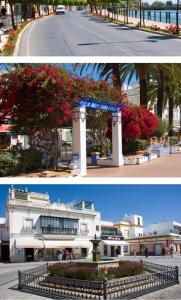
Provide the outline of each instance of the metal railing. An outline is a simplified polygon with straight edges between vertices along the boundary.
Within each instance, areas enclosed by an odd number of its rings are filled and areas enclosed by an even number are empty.
[[[93,281],[74,279],[54,277],[48,276],[48,263],[39,267],[21,272],[20,270],[18,273],[19,281],[18,288],[21,290],[43,295],[52,298],[57,298],[86,299],[132,299],[145,294],[179,283],[178,267],[172,267],[149,263],[150,262],[141,261],[147,274],[133,276],[111,280],[104,279],[103,281]]]

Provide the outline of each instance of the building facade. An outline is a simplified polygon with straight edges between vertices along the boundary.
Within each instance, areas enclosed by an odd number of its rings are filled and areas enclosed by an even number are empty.
[[[136,254],[143,255],[146,247],[148,250],[148,254],[151,255],[169,255],[171,247],[172,248],[173,248],[175,254],[179,255],[180,253],[181,255],[181,223],[180,223],[173,221],[164,221],[166,222],[161,222],[154,224],[149,225],[148,227],[144,228],[144,235],[142,236],[125,239],[129,242],[130,246],[130,254]]]
[[[143,234],[143,217],[139,215],[128,215],[126,214],[123,218],[123,219],[115,223],[114,224],[122,234],[123,237],[126,238],[131,237],[142,236]]]
[[[100,213],[94,210],[94,203],[83,201],[76,205],[68,205],[61,202],[51,203],[48,194],[43,194],[31,192],[27,190],[19,190],[12,187],[9,189],[6,218],[6,223],[9,228],[9,238],[10,260],[12,262],[34,261],[45,260],[56,260],[59,250],[68,250],[74,258],[87,257],[91,256],[92,245],[89,240],[94,238],[94,236],[100,237],[101,233],[100,220]]]
[[[101,240],[102,238],[101,247],[101,255],[104,256],[112,257],[123,256],[127,254],[128,252],[128,244],[125,240],[124,242],[124,238],[116,225],[115,227],[114,224],[112,222],[106,221],[101,221]]]

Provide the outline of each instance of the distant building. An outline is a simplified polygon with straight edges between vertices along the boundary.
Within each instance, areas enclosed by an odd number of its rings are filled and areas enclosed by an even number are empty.
[[[144,236],[140,237],[133,238],[131,237],[125,240],[130,244],[130,254],[132,254],[143,255],[144,253],[145,248],[148,248],[148,251],[149,255],[169,255],[170,248],[173,247],[175,255],[176,254],[181,254],[181,223],[180,223],[173,221],[166,221],[164,222],[160,222],[156,224],[152,224],[145,228],[144,229]]]
[[[142,236],[143,234],[143,217],[139,215],[125,215],[122,220],[119,221],[113,224],[116,226],[117,226],[119,231],[122,232],[123,237],[126,238],[131,237]]]
[[[101,240],[102,238],[101,247],[101,255],[104,256],[108,256],[113,257],[118,256],[122,256],[128,253],[128,243],[124,241],[124,238],[116,225],[115,227],[114,224],[112,222],[108,221],[101,221]]]

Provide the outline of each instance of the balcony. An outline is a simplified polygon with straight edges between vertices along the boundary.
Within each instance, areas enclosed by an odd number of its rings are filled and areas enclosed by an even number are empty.
[[[22,234],[25,234],[30,235],[35,234],[36,230],[36,228],[35,227],[29,228],[31,227],[23,227],[21,231]]]

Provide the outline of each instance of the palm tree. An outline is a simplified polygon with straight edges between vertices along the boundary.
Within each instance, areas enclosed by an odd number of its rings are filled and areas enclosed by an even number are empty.
[[[89,71],[93,74],[97,74],[101,80],[102,79],[103,79],[107,81],[112,80],[114,86],[115,86],[120,89],[122,88],[123,83],[121,79],[121,68],[123,64],[115,63],[96,63],[94,64],[89,63],[85,64],[75,64],[75,70],[79,71],[80,77],[86,70],[86,72]]]

